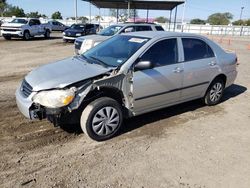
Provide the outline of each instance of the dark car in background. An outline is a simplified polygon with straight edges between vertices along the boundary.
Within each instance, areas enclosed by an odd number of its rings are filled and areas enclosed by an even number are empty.
[[[52,27],[52,31],[64,31],[70,27],[63,24],[62,23],[55,20],[52,20],[48,22],[51,26]]]
[[[96,34],[100,27],[98,24],[73,24],[72,26],[63,32],[63,41],[66,42],[71,41],[75,41],[75,39],[81,36],[83,36],[91,34]]]

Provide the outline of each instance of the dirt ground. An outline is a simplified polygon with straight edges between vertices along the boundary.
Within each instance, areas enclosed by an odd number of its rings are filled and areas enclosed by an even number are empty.
[[[73,55],[73,44],[63,44],[59,34],[54,34],[51,40],[36,39],[29,41],[16,40],[5,41],[0,36],[0,182],[0,187],[95,187],[108,188],[112,187],[151,188],[209,188],[231,187],[250,188],[250,91],[250,52],[247,48],[250,43],[250,38],[232,37],[229,43],[229,37],[210,37],[221,43],[225,47],[236,51],[238,55],[240,64],[238,68],[239,74],[235,84],[227,89],[222,103],[213,107],[204,106],[198,101],[194,101],[146,114],[126,121],[121,134],[113,139],[100,143],[87,139],[85,135],[77,131],[77,127],[70,127],[66,129],[56,128],[46,121],[29,121],[20,114],[16,106],[14,93],[24,75],[37,66],[65,58]]]

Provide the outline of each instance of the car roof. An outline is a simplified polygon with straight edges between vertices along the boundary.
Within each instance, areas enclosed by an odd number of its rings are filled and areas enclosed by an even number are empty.
[[[200,35],[187,33],[176,32],[162,31],[142,31],[138,32],[133,32],[121,34],[124,35],[139,37],[154,38],[173,37],[197,37],[204,38]]]
[[[123,26],[121,27],[128,26],[160,26],[153,23],[116,23],[118,24],[114,24],[114,26]]]

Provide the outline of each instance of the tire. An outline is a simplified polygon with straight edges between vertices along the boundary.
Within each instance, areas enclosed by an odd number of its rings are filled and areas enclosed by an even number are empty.
[[[5,40],[11,40],[11,36],[3,36]]]
[[[223,80],[218,78],[219,79],[215,79],[210,85],[207,91],[203,100],[206,105],[211,106],[215,105],[219,103],[220,103],[221,100],[224,92],[225,84]]]
[[[27,41],[28,40],[31,38],[29,31],[25,31],[23,37],[23,39]]]
[[[123,118],[122,112],[120,104],[116,101],[110,98],[106,97],[101,97],[90,103],[82,112],[80,124],[83,131],[88,137],[96,141],[103,141],[109,139],[113,137],[117,134],[121,127],[122,126]]]
[[[50,38],[50,31],[47,29],[45,32],[44,36],[46,39]]]

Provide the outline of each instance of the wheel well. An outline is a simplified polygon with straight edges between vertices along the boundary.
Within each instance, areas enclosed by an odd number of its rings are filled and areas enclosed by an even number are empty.
[[[26,31],[25,29],[23,33],[28,32],[30,31],[26,29]]]
[[[227,78],[226,75],[222,74],[219,75],[214,78],[214,80],[219,79],[223,80],[224,84],[226,85]]]
[[[84,101],[88,101],[88,103],[89,103],[93,101],[98,98],[103,97],[109,97],[115,100],[122,106],[123,106],[123,99],[124,97],[122,91],[119,90],[119,89],[111,87],[102,87],[98,88],[97,90],[97,88],[89,92],[85,98]]]

